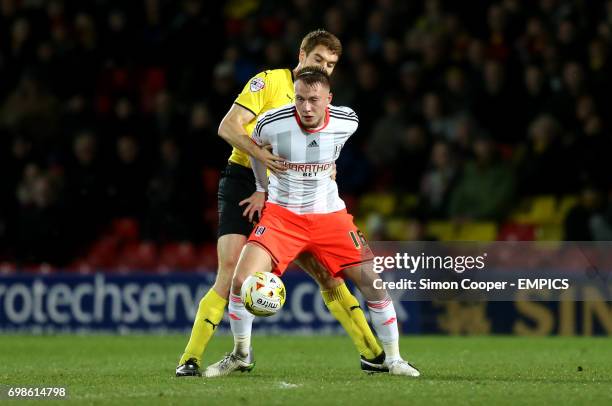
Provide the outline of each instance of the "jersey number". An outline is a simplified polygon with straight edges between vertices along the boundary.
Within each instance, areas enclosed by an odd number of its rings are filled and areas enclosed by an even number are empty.
[[[349,236],[350,236],[353,243],[357,249],[364,248],[368,246],[367,240],[363,234],[360,230],[355,230],[357,231],[349,231]]]

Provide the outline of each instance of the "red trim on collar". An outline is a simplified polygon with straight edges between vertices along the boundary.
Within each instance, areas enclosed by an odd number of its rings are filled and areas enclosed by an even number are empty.
[[[302,123],[296,108],[294,114],[296,120],[298,124],[302,130],[312,134],[312,133],[316,133],[321,131],[326,128],[329,123],[330,119],[330,114],[328,106],[326,109],[325,116],[324,124],[320,127],[316,129],[309,129],[304,127]]]

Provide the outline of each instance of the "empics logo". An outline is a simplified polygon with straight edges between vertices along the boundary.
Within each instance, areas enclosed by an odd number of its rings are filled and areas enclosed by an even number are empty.
[[[259,237],[259,236],[263,235],[266,230],[266,227],[264,226],[257,226],[255,230],[255,231],[254,235]]]

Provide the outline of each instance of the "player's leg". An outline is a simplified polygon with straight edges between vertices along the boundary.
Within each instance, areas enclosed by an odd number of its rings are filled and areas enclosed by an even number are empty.
[[[386,355],[384,365],[390,374],[416,377],[420,375],[419,371],[406,361],[402,359],[399,348],[399,334],[396,314],[393,302],[385,289],[378,289],[374,286],[383,286],[375,281],[381,279],[378,274],[373,271],[371,261],[352,267],[343,270],[343,275],[354,283],[363,295],[366,301],[370,314],[372,324],[382,344]],[[371,372],[386,372],[373,365]]]
[[[215,377],[227,375],[235,371],[250,371],[254,366],[251,347],[251,330],[254,316],[246,310],[240,296],[240,290],[244,281],[250,275],[256,272],[266,272],[274,269],[276,273],[281,274],[307,243],[307,239],[303,236],[303,220],[296,215],[275,205],[267,205],[261,220],[255,230],[250,236],[241,254],[234,274],[230,296],[229,310],[230,322],[235,343],[234,350],[218,362],[209,366],[203,374],[207,377]]]
[[[316,239],[313,243],[313,253],[335,277],[341,275],[352,281],[364,296],[368,303],[373,326],[382,344],[385,354],[384,362],[370,362],[362,357],[361,364],[362,369],[367,372],[387,372],[400,375],[418,376],[418,371],[400,358],[399,351],[399,336],[395,310],[392,303],[385,290],[378,290],[374,288],[374,281],[380,276],[373,271],[372,265],[373,255],[364,236],[356,227],[353,222],[353,217],[344,211],[340,211],[326,215],[314,223],[318,225],[315,233]]]
[[[249,372],[254,368],[255,363],[251,356],[251,351],[250,347],[252,326],[254,316],[247,311],[241,299],[240,292],[242,284],[248,277],[256,272],[269,272],[272,268],[272,260],[270,254],[260,246],[253,244],[246,244],[243,249],[233,277],[228,310],[234,339],[234,350],[218,362],[207,367],[203,375],[208,378],[224,376],[236,371]]]
[[[189,341],[176,369],[176,376],[199,376],[202,356],[217,326],[221,322],[228,299],[231,281],[241,251],[253,227],[251,223],[242,215],[243,209],[239,206],[239,202],[251,195],[255,191],[253,174],[250,169],[230,162],[223,172],[219,183],[218,196],[219,219],[217,248],[218,262],[218,269],[215,284],[200,301]]]
[[[234,338],[234,348],[233,353],[244,358],[248,356],[250,351],[251,333],[254,317],[251,313],[247,311],[241,299],[241,288],[243,283],[248,277],[256,272],[270,272],[272,269],[272,260],[269,253],[261,247],[252,243],[245,245],[234,273],[231,288],[229,311],[230,321]]]
[[[199,370],[196,374],[195,369],[201,365],[201,357],[214,333],[217,326],[222,320],[228,297],[235,268],[241,251],[246,241],[246,236],[238,234],[228,234],[220,237],[217,244],[218,268],[215,283],[201,300],[198,307],[189,341],[179,362],[177,376],[199,375]]]
[[[381,357],[384,361],[383,351],[373,334],[357,299],[348,289],[342,278],[332,276],[328,270],[322,265],[317,260],[312,254],[307,252],[300,255],[294,262],[310,275],[318,284],[325,304],[332,315],[338,320],[350,337],[354,344],[357,350],[364,359],[374,363],[379,363],[376,358]]]

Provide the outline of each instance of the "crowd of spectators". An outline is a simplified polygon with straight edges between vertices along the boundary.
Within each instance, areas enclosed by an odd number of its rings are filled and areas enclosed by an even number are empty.
[[[142,238],[158,241],[214,241],[216,233],[216,179],[231,150],[216,135],[217,125],[248,78],[266,68],[294,68],[301,37],[310,30],[323,27],[340,37],[345,49],[333,77],[334,104],[351,106],[360,117],[360,130],[347,144],[338,163],[338,179],[342,194],[356,198],[371,191],[419,195],[419,206],[409,215],[422,219],[466,219],[502,221],[519,199],[542,194],[584,196],[570,217],[568,238],[597,239],[589,226],[595,216],[605,230],[610,230],[612,177],[610,115],[604,111],[612,103],[612,0],[510,0],[457,2],[440,0],[314,1],[232,0],[225,2],[146,0],[136,1],[0,0],[0,258],[25,262],[48,261],[61,264],[81,254],[113,217],[132,217],[139,221]]]

